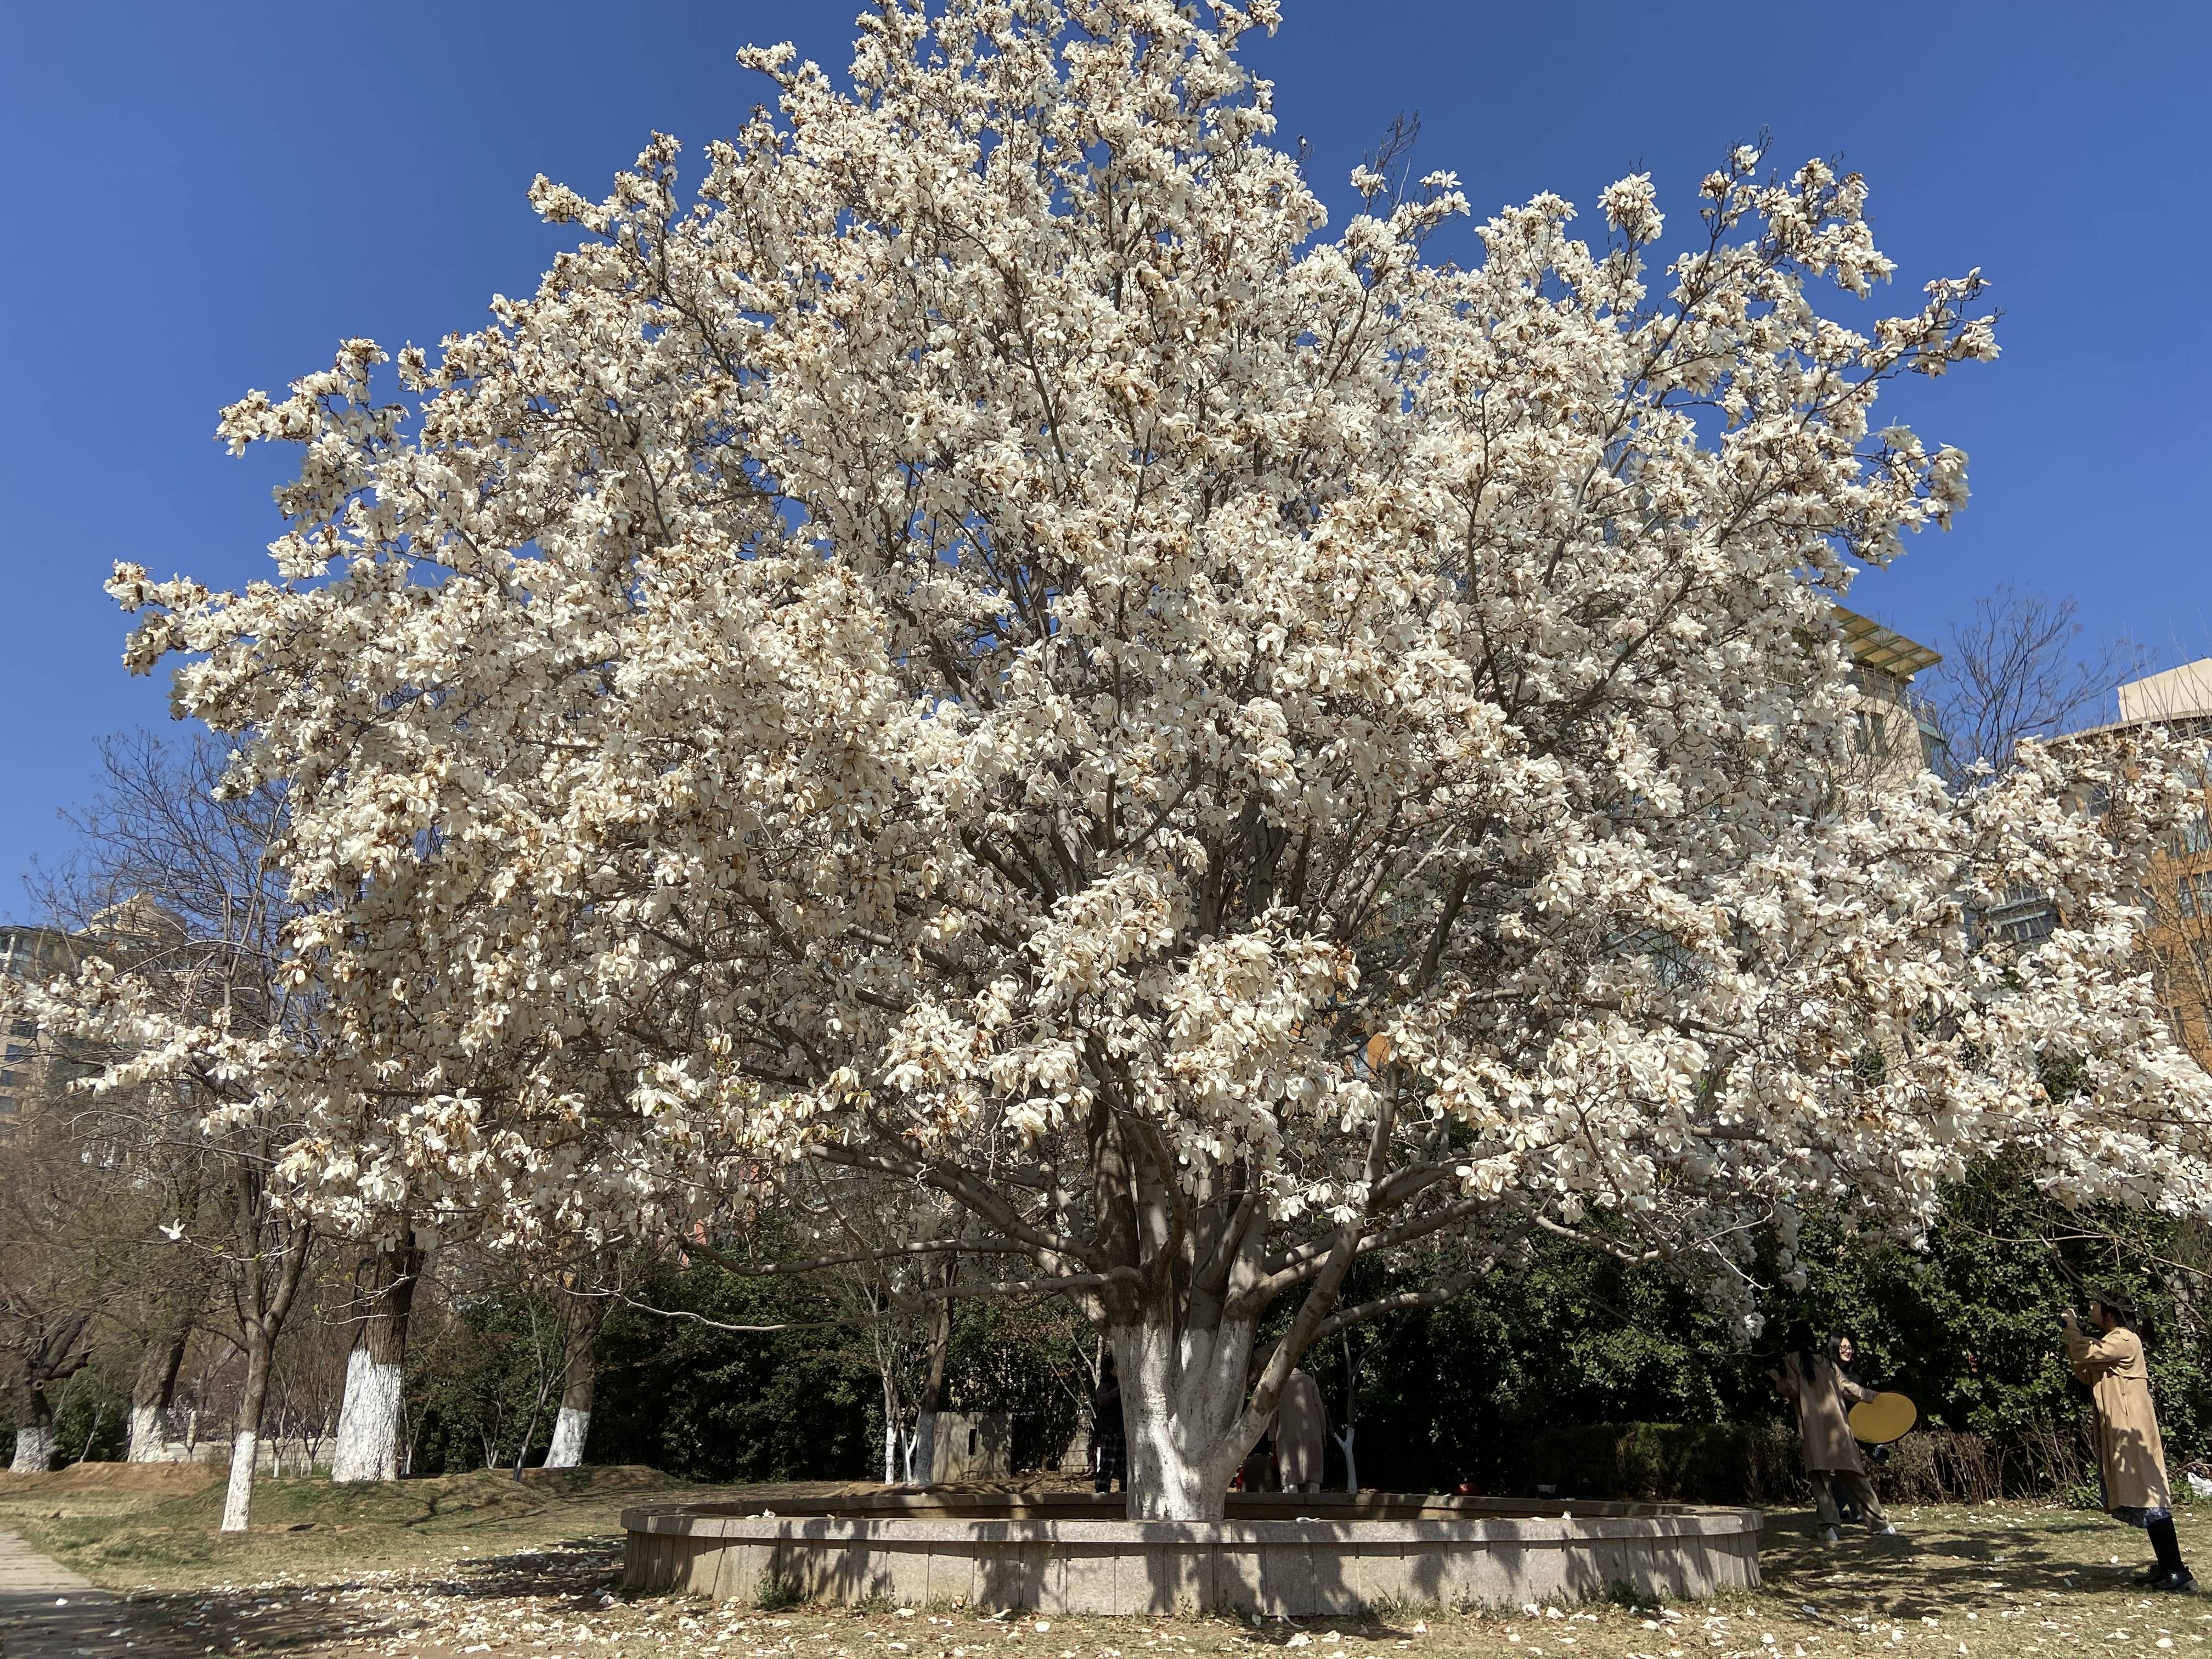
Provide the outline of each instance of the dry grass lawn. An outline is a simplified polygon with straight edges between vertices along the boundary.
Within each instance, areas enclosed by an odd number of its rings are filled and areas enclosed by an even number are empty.
[[[2030,1504],[1902,1510],[1898,1540],[1852,1537],[1829,1549],[1811,1541],[1803,1514],[1777,1514],[1767,1536],[1760,1592],[1701,1605],[1464,1610],[1385,1607],[1364,1620],[1303,1620],[985,1618],[961,1607],[766,1610],[672,1598],[624,1599],[619,1592],[619,1509],[646,1498],[709,1494],[641,1468],[605,1468],[513,1479],[489,1473],[362,1489],[303,1480],[263,1483],[248,1538],[224,1540],[215,1532],[221,1490],[199,1471],[70,1471],[52,1477],[0,1478],[0,1521],[97,1583],[129,1593],[148,1646],[198,1655],[451,1656],[499,1652],[528,1659],[1274,1659],[1261,1649],[1312,1649],[1299,1659],[1449,1659],[1472,1654],[1525,1659],[1697,1659],[1702,1656],[1962,1655],[2007,1659],[2205,1651],[2212,1643],[2212,1600],[2148,1596],[2127,1582],[2148,1557],[2141,1534],[2094,1515]],[[2182,1515],[2184,1551],[2212,1551],[2212,1528]],[[840,1489],[812,1485],[745,1489],[749,1499]]]

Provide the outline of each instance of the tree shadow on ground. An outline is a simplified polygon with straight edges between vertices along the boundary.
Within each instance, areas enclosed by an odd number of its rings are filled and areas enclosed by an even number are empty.
[[[384,1648],[427,1624],[452,1625],[468,1618],[471,1601],[496,1606],[504,1623],[568,1619],[608,1607],[620,1593],[623,1549],[619,1541],[599,1536],[560,1541],[509,1553],[404,1571],[383,1571],[319,1583],[229,1587],[185,1592],[142,1593],[130,1597],[131,1619],[161,1653],[165,1641],[180,1652],[246,1650],[279,1653],[337,1645]],[[427,1632],[406,1650],[416,1655],[444,1653],[452,1631]],[[432,1616],[422,1604],[434,1601],[447,1603]],[[143,1639],[134,1653],[150,1651]]]
[[[1840,1543],[1822,1545],[1811,1512],[1771,1514],[1761,1538],[1761,1571],[1765,1591],[1798,1610],[1847,1623],[1870,1613],[1897,1620],[2029,1603],[2040,1598],[2104,1593],[2140,1596],[2145,1592],[2135,1576],[2151,1559],[2142,1534],[2100,1514],[2036,1515],[2033,1524],[2008,1525],[2008,1511],[1998,1509],[1893,1516],[1900,1530],[1897,1537],[1870,1535],[1865,1528],[1844,1528]]]
[[[73,1589],[64,1591],[0,1591],[0,1652],[37,1659],[47,1655],[87,1656],[87,1659],[165,1659],[166,1653],[181,1649],[150,1648],[135,1640],[136,1631],[128,1627],[129,1612],[118,1605],[120,1600],[100,1591]]]
[[[130,1659],[239,1650],[292,1655],[319,1648],[447,1656],[482,1643],[528,1650],[532,1638],[590,1624],[599,1641],[647,1640],[674,1634],[648,1624],[688,1613],[661,1597],[623,1598],[621,1540],[603,1534],[410,1568],[330,1575],[319,1583],[234,1587],[131,1596],[128,1615],[137,1640]],[[1958,1509],[1897,1516],[1901,1535],[1890,1539],[1849,1530],[1838,1546],[1820,1544],[1808,1512],[1771,1514],[1761,1540],[1764,1616],[1802,1620],[1805,1630],[1863,1628],[1873,1620],[1917,1622],[1922,1619],[2109,1595],[2141,1604],[2145,1595],[2133,1577],[2148,1559],[2142,1535],[2100,1515]],[[1418,1632],[1422,1610],[1390,1605],[1346,1618],[1261,1621],[1215,1633],[1214,1644],[1250,1649],[1286,1645],[1302,1631],[1404,1643]],[[463,1632],[477,1618],[490,1628]]]

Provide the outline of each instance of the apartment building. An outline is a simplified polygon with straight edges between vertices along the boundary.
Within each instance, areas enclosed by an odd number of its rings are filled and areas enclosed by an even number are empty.
[[[1904,784],[1927,769],[1948,778],[1952,763],[1933,705],[1912,690],[1913,677],[1942,660],[1941,653],[1838,605],[1832,610],[1852,664],[1850,678],[1853,696],[1854,746],[1870,761],[1878,780]]]
[[[2212,777],[2199,776],[2197,805],[2152,859],[2138,899],[2145,913],[2144,948],[2161,999],[2178,1035],[2200,1063],[2212,1069]],[[2212,658],[2121,684],[2118,689],[2120,720],[2054,740],[2055,746],[2156,725],[2184,738],[2212,738]],[[2051,904],[2039,896],[2023,901],[2008,918],[2014,936],[2027,941],[2049,933],[2058,920]]]
[[[53,1057],[31,1021],[17,1018],[9,1024],[0,1057],[0,1138],[3,1138],[54,1083]],[[35,926],[10,926],[0,929],[0,973],[12,978],[39,978],[67,970],[80,957],[81,948],[70,934],[56,928]]]
[[[187,940],[185,923],[143,896],[134,896],[95,915],[83,930],[72,932],[46,926],[0,926],[0,975],[19,979],[42,979],[70,972],[94,953],[123,962],[143,961],[163,951],[175,951]],[[33,1021],[18,1018],[9,1022],[0,1058],[0,1138],[3,1138],[45,1099],[53,1097],[67,1079],[68,1048],[40,1036]]]

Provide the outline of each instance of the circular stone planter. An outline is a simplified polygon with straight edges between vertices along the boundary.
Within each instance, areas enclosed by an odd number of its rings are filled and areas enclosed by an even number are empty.
[[[957,1602],[973,1607],[1109,1614],[1218,1611],[1296,1616],[1352,1614],[1375,1605],[1501,1605],[1601,1595],[1626,1588],[1642,1598],[1686,1599],[1757,1585],[1760,1510],[1668,1504],[1378,1494],[1233,1494],[1222,1522],[1127,1522],[1120,1501],[1079,1493],[1034,1495],[917,1493],[734,1504],[647,1506],[624,1510],[626,1588],[734,1599],[850,1604],[877,1596],[907,1606]]]

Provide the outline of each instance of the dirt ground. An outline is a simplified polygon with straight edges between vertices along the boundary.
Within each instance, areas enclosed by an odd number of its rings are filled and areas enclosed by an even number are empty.
[[[2141,1535],[2095,1514],[2021,1504],[1900,1510],[1901,1538],[1815,1544],[1802,1514],[1776,1514],[1764,1543],[1762,1590],[1706,1604],[1478,1609],[1385,1608],[1364,1620],[1284,1620],[988,1618],[954,1607],[769,1610],[667,1597],[625,1599],[619,1589],[619,1509],[650,1497],[711,1495],[643,1469],[596,1469],[512,1479],[495,1473],[341,1490],[312,1480],[263,1483],[249,1538],[224,1540],[213,1531],[220,1490],[167,1472],[143,1487],[72,1474],[0,1480],[0,1522],[96,1583],[131,1593],[130,1616],[151,1650],[204,1655],[428,1656],[509,1653],[524,1659],[1136,1659],[1139,1653],[1268,1659],[1259,1649],[1316,1649],[1299,1659],[1454,1659],[1463,1654],[1534,1659],[1674,1659],[1898,1654],[2030,1656],[2203,1651],[2212,1635],[2212,1599],[2149,1596],[2128,1582],[2148,1557]],[[2184,1552],[2212,1551],[2212,1526],[2183,1513]],[[811,1485],[744,1489],[748,1499],[842,1490]]]

